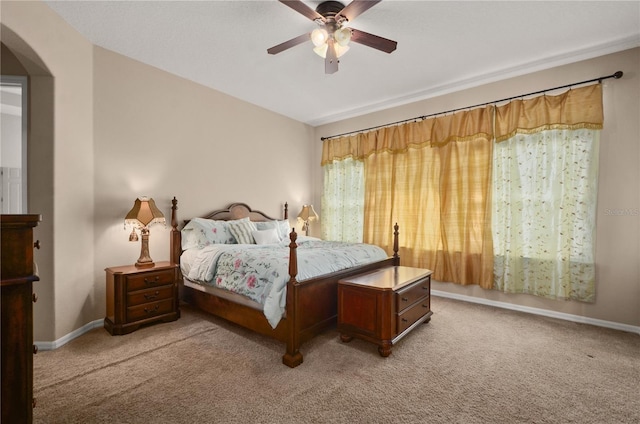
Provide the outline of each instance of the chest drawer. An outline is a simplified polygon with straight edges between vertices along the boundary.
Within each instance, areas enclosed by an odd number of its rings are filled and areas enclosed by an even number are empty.
[[[421,298],[430,294],[430,276],[427,277],[408,286],[399,290],[395,294],[396,310],[399,314],[401,312]]]
[[[422,300],[414,304],[414,305],[398,314],[396,322],[396,333],[399,334],[403,332],[418,320],[430,312],[430,296],[425,296]]]
[[[158,315],[164,314],[172,311],[173,307],[173,299],[168,299],[147,303],[141,305],[128,307],[127,310],[127,321],[136,321],[154,317]]]
[[[131,275],[127,277],[127,285],[126,289],[128,292],[158,287],[158,286],[174,284],[174,270],[172,269],[154,272],[150,272],[137,275]]]
[[[173,287],[170,285],[154,288],[133,292],[129,292],[127,295],[127,306],[133,306],[154,301],[166,299],[171,299],[173,295]]]

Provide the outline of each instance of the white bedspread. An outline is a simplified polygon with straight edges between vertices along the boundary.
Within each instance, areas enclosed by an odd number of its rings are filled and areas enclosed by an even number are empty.
[[[275,328],[282,317],[286,307],[286,285],[289,279],[288,271],[289,249],[287,240],[279,244],[261,245],[220,244],[210,245],[196,251],[184,252],[181,261],[183,275],[190,280],[219,287],[248,297],[264,306],[263,311],[271,326]],[[301,236],[297,241],[298,271],[297,281],[302,281],[322,275],[352,267],[382,260],[388,257],[386,252],[378,246],[359,243],[330,242]]]

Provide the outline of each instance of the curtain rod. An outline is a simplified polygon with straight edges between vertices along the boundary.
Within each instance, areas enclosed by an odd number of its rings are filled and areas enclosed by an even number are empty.
[[[613,78],[618,79],[623,76],[623,71],[618,71],[613,74],[592,79],[538,91],[520,95],[478,104],[471,106],[457,108],[442,112],[419,116],[412,118],[372,127],[368,128],[325,137],[321,137],[321,141],[339,137],[358,133],[362,133],[381,128],[392,126],[409,122],[423,120],[429,117],[451,113],[466,109],[470,109],[520,98],[533,95],[540,94],[555,90],[572,87],[597,81],[601,84],[602,80]]]

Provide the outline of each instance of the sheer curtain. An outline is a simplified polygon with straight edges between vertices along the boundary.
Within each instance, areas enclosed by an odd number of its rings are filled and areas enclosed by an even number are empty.
[[[595,234],[599,133],[603,121],[601,84],[599,84],[569,91],[559,96],[542,96],[529,100],[515,101],[496,109],[496,143],[493,153],[493,197],[492,226],[495,257],[494,271],[496,290],[512,293],[527,293],[555,299],[595,300]]]
[[[364,184],[364,164],[362,160],[360,147],[362,135],[358,134],[353,136],[324,140],[322,165],[324,174],[324,189],[321,201],[321,237],[326,240],[353,242],[363,242]]]
[[[333,161],[324,165],[324,190],[322,198],[321,211],[322,220],[321,231],[321,237],[326,240],[353,242],[363,242],[364,181],[364,165],[362,161],[347,158],[341,161]]]

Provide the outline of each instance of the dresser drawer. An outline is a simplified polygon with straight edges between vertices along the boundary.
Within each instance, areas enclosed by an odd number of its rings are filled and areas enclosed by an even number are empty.
[[[166,270],[154,272],[150,272],[138,275],[131,275],[127,277],[127,290],[128,292],[150,288],[154,288],[160,286],[173,284],[174,280],[174,272],[171,268],[170,270]]]
[[[430,312],[430,296],[425,296],[424,298],[409,308],[398,314],[396,322],[397,329],[397,334],[400,334],[408,328],[418,320]]]
[[[430,293],[430,276],[425,278],[406,287],[399,290],[395,293],[396,303],[396,311],[399,313],[415,303],[419,299]]]
[[[171,285],[164,286],[133,292],[127,293],[127,305],[131,307],[132,306],[140,305],[146,303],[166,299],[171,299],[173,296],[173,286]]]
[[[127,307],[127,321],[131,322],[154,317],[162,314],[171,312],[173,309],[173,298],[159,301],[152,302],[136,306]]]

